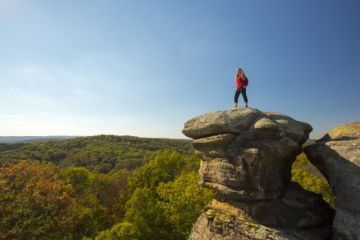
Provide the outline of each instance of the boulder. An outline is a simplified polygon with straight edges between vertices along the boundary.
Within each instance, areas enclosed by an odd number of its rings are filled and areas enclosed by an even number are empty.
[[[309,137],[309,133],[313,130],[311,125],[302,121],[297,121],[290,117],[282,114],[280,113],[268,112],[267,116],[274,121],[283,128],[287,136],[293,140],[301,144],[305,143],[305,142]]]
[[[227,133],[234,133],[236,134],[248,128],[255,118],[260,116],[263,114],[258,110],[250,108],[244,108],[237,111],[228,110],[224,111],[211,112],[201,115],[190,120],[186,122],[183,131],[182,129],[183,134],[194,139]]]
[[[333,190],[336,200],[336,212],[333,225],[334,229],[334,238],[347,240],[354,239],[360,239],[360,122],[356,122],[338,127],[332,130],[321,139],[311,145],[307,146],[304,150],[309,160],[324,174]]]
[[[202,179],[200,185],[215,189],[221,194],[231,199],[250,201],[275,198],[282,196],[286,186],[291,177],[291,166],[296,157],[302,150],[302,143],[306,141],[312,128],[309,124],[295,120],[285,115],[278,113],[267,113],[253,108],[241,108],[236,111],[229,110],[207,113],[194,118],[186,122],[183,131],[185,135],[194,139],[193,144],[194,149],[202,156],[202,161],[199,172]]]

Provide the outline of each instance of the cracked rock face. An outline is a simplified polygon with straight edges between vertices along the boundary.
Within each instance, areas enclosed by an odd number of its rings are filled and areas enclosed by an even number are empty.
[[[341,239],[350,240],[360,239],[360,122],[356,122],[351,124],[343,125],[332,130],[321,139],[315,143],[306,147],[304,150],[309,159],[323,174],[327,179],[333,190],[336,200],[335,216],[333,225],[334,231],[334,239]]]
[[[307,140],[312,129],[309,124],[295,120],[287,116],[277,113],[265,113],[255,109],[243,108],[236,111],[229,110],[207,113],[194,118],[185,123],[183,131],[185,135],[194,139],[193,146],[201,156],[202,160],[199,172],[202,179],[200,184],[206,187],[216,189],[219,193],[231,199],[249,201],[276,198],[283,195],[285,188],[291,177],[291,167],[293,162],[302,149],[301,145]]]

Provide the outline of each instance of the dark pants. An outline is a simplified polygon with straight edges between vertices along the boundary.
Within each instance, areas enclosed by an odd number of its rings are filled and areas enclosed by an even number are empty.
[[[246,93],[246,88],[240,88],[236,90],[234,98],[234,102],[237,103],[238,103],[238,99],[241,92],[245,103],[249,102],[248,101],[248,99]]]

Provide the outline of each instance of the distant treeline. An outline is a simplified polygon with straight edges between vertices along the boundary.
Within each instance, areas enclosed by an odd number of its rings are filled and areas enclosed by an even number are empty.
[[[15,143],[22,142],[39,141],[43,141],[58,140],[62,140],[76,137],[74,136],[0,136],[0,143]]]
[[[0,143],[0,162],[16,162],[20,160],[35,160],[51,162],[60,167],[85,167],[92,171],[103,173],[114,171],[125,168],[130,170],[135,169],[145,163],[147,159],[152,158],[157,151],[166,149],[176,151],[183,154],[187,154],[192,153],[191,140],[162,139],[150,138],[143,138],[128,136],[101,135],[92,137],[82,137],[58,141],[33,142],[8,144]]]

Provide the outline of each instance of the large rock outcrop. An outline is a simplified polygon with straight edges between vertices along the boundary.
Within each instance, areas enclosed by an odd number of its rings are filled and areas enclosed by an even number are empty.
[[[285,188],[291,177],[291,166],[296,157],[302,150],[302,145],[308,138],[309,134],[312,129],[310,125],[278,113],[264,113],[258,110],[249,108],[245,108],[235,111],[230,110],[207,113],[192,119],[185,123],[183,131],[185,135],[194,139],[193,146],[201,155],[203,160],[200,167],[200,174],[202,178],[202,184],[207,187],[215,189],[232,199],[245,200],[257,200],[275,198],[283,195]]]
[[[200,185],[214,189],[219,193],[218,198],[211,203],[195,224],[189,239],[322,239],[328,239],[331,233],[328,227],[332,219],[332,211],[319,195],[305,191],[295,183],[290,183],[292,164],[296,157],[302,150],[302,145],[308,138],[312,128],[309,124],[295,120],[283,114],[268,112],[262,112],[256,109],[242,108],[235,111],[230,110],[207,113],[194,118],[185,123],[183,131],[185,135],[194,139],[193,144],[194,149],[201,155],[202,160],[199,171],[201,178]]]
[[[305,148],[304,150],[309,159],[323,174],[328,180],[336,198],[336,212],[333,225],[334,229],[334,239],[339,239],[350,240],[360,239],[360,121],[335,128],[315,143]]]

